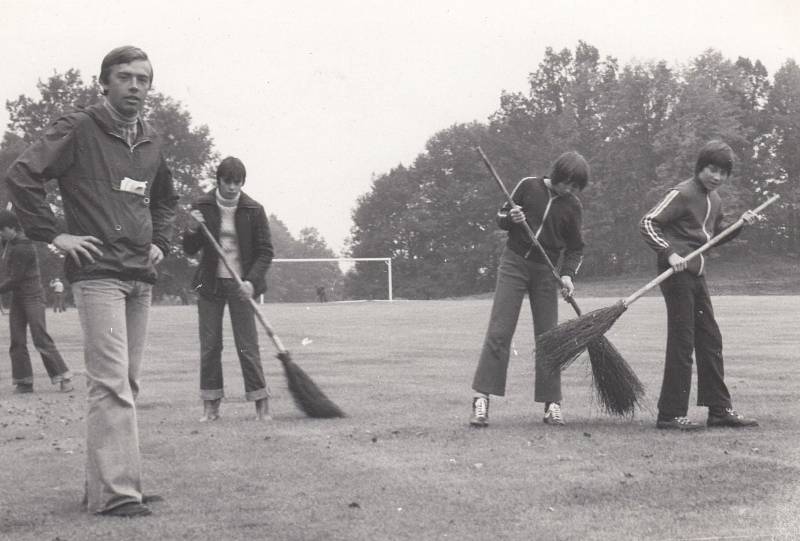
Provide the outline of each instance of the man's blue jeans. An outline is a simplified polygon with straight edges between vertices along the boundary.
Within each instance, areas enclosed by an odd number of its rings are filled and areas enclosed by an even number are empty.
[[[523,298],[528,293],[533,319],[534,335],[538,335],[556,326],[558,311],[558,285],[548,265],[526,259],[506,247],[501,255],[494,298],[489,325],[473,381],[473,391],[504,397],[511,343],[517,324]],[[538,402],[561,401],[561,389],[560,372],[546,369],[536,362],[535,373],[534,400]]]
[[[223,336],[223,318],[225,305],[228,305],[235,343],[244,380],[245,398],[250,401],[259,400],[269,396],[261,363],[255,317],[251,304],[238,296],[239,286],[231,279],[217,279],[216,295],[198,295],[198,308],[199,332],[201,350],[200,369],[200,396],[202,400],[215,400],[224,397],[224,390],[222,364]]]
[[[151,296],[151,285],[143,282],[112,279],[99,279],[75,282],[72,287],[83,333],[88,392],[86,491],[88,512],[97,513],[131,502],[142,502],[139,443],[135,400],[139,390],[139,378],[146,336]]]

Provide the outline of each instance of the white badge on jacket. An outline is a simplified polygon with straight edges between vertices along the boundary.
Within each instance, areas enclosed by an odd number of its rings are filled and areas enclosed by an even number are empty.
[[[126,177],[120,181],[120,190],[123,191],[143,196],[146,195],[147,181],[139,181]]]

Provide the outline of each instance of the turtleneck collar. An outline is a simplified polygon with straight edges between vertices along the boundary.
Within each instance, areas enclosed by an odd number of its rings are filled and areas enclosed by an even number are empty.
[[[216,200],[218,205],[226,207],[237,207],[238,203],[241,196],[241,192],[233,199],[226,199],[220,194],[219,190],[215,190],[216,194]]]
[[[138,113],[132,117],[127,117],[123,115],[116,109],[113,106],[108,100],[108,99],[104,97],[103,104],[105,106],[114,122],[121,125],[130,127],[131,125],[135,125],[139,117]]]

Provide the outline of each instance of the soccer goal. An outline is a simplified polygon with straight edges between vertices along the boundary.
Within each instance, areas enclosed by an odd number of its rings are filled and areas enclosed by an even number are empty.
[[[337,292],[330,292],[323,278],[309,269],[309,264],[317,264],[320,268],[333,265],[338,266],[339,274],[344,275],[358,262],[382,262],[386,267],[386,284],[387,300],[393,301],[392,263],[391,258],[343,258],[276,258],[271,261],[275,264],[270,272],[274,274],[285,264],[289,265],[293,270],[286,269],[289,273],[280,273],[286,282],[296,279],[303,281],[314,280],[315,274],[318,278],[313,284],[317,301],[326,303],[329,294]],[[282,280],[278,278],[275,283],[278,287]],[[260,301],[265,302],[263,294]],[[306,283],[306,289],[312,285]]]

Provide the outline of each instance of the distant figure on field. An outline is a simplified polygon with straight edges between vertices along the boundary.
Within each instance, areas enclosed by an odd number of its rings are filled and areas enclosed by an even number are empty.
[[[323,303],[327,302],[327,297],[326,290],[325,286],[318,286],[316,289],[317,301],[321,303]]]
[[[29,238],[53,244],[65,253],[65,276],[71,285],[82,329],[88,388],[85,501],[89,512],[105,516],[138,517],[152,514],[146,502],[154,500],[154,495],[143,497],[136,404],[156,268],[170,250],[177,200],[170,171],[163,155],[161,137],[140,115],[153,80],[153,68],[145,52],[130,45],[111,50],[102,61],[99,77],[105,99],[101,102],[57,119],[37,142],[28,147],[9,170],[7,181],[13,204]],[[65,231],[47,203],[45,184],[55,178],[64,204]]]
[[[29,327],[34,345],[39,353],[52,383],[59,384],[61,392],[72,392],[71,373],[46,328],[45,302],[37,253],[32,241],[25,236],[17,216],[9,210],[0,210],[0,235],[6,245],[3,251],[3,261],[6,271],[6,278],[0,285],[0,293],[11,292],[11,302],[9,318],[10,336],[10,345],[9,352],[12,364],[12,381],[18,394],[33,392],[33,376],[30,356],[27,345],[27,332]]]
[[[269,420],[268,391],[261,363],[255,317],[250,300],[266,290],[266,274],[273,257],[273,249],[268,221],[264,207],[242,191],[246,178],[246,170],[242,161],[234,157],[226,157],[219,165],[216,173],[217,187],[197,200],[191,213],[194,220],[184,233],[183,246],[185,253],[191,256],[202,249],[201,260],[191,285],[197,293],[200,347],[200,397],[203,401],[204,411],[201,422],[218,420],[221,400],[224,396],[222,364],[223,336],[223,313],[227,303],[244,382],[246,400],[255,402],[256,419]],[[240,287],[200,228],[200,223],[204,223],[221,248],[232,269],[244,284]]]
[[[584,242],[582,235],[582,206],[576,195],[588,184],[590,173],[588,163],[578,152],[564,152],[554,163],[549,176],[523,178],[514,189],[512,195],[514,207],[506,203],[499,211],[497,217],[498,225],[508,232],[508,239],[500,259],[490,320],[477,367],[474,375],[471,426],[488,427],[489,395],[503,396],[505,392],[510,347],[524,297],[528,293],[535,336],[556,327],[558,315],[558,291],[566,298],[574,293],[573,280],[582,263]],[[562,393],[560,372],[547,371],[536,358],[534,397],[535,402],[544,402],[544,423],[557,426],[564,424],[561,408]],[[553,275],[550,267],[521,224],[526,221],[554,264],[561,258],[560,283]]]
[[[685,261],[684,256],[703,245],[726,227],[723,223],[722,201],[717,191],[729,178],[734,164],[734,151],[723,141],[711,141],[702,148],[696,162],[694,176],[670,189],[662,200],[643,217],[640,223],[640,231],[646,243],[657,255],[657,268],[659,273],[671,267],[676,272],[660,284],[667,310],[668,323],[665,367],[658,407],[657,428],[686,431],[702,429],[702,425],[687,419],[692,376],[693,351],[697,361],[697,405],[708,407],[707,427],[745,427],[758,425],[757,421],[743,417],[733,409],[729,391],[724,381],[722,338],[714,313],[704,274],[704,256]],[[759,217],[748,210],[741,217],[749,225]],[[730,241],[740,233],[740,229],[723,239],[720,244]]]
[[[53,312],[65,312],[64,299],[64,285],[60,278],[56,277],[50,283],[54,295],[54,299]]]

